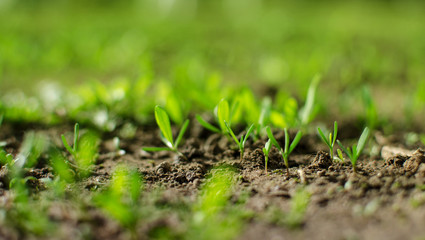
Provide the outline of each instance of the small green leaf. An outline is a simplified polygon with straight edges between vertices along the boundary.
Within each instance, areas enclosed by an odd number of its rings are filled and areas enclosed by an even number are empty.
[[[271,139],[271,143],[277,148],[278,148],[279,151],[283,150],[282,149],[281,147],[274,137],[272,132],[269,126],[267,126],[266,129],[267,134],[269,138],[270,141]]]
[[[228,100],[222,99],[217,106],[216,113],[217,111],[217,119],[221,129],[222,129],[222,133],[226,131],[226,126],[225,121],[230,121],[230,116]]]
[[[271,140],[269,139],[266,143],[266,144],[263,149],[264,154],[269,155],[269,154],[272,144],[271,145]]]
[[[302,135],[303,135],[301,131],[298,131],[296,135],[289,148],[289,150],[288,154],[289,154],[293,151],[300,141],[302,137]]]
[[[342,160],[344,160],[344,158],[342,154],[342,151],[339,149],[337,149],[337,153],[339,158]]]
[[[164,147],[145,147],[141,149],[148,152],[164,151],[168,151],[171,149]]]
[[[308,89],[308,91],[305,105],[302,110],[301,112],[300,121],[301,119],[301,124],[304,125],[308,124],[311,119],[311,116],[313,112],[313,109],[315,100],[316,90],[318,85],[321,78],[321,76],[320,75],[316,75],[313,79]]]
[[[209,130],[213,132],[220,133],[222,132],[217,128],[204,120],[201,116],[197,114],[196,116],[195,116],[199,123],[204,127]]]
[[[175,142],[175,147],[177,150],[177,148],[181,141],[189,125],[189,120],[187,119],[183,124],[178,136]]]
[[[289,140],[290,142],[288,130],[286,128],[284,129],[285,137],[285,141],[284,152],[287,153],[288,153],[289,147]]]
[[[228,121],[224,121],[227,131],[232,137],[239,147],[241,146],[239,141],[232,130],[227,122]]]
[[[75,151],[71,148],[67,142],[67,141],[64,135],[63,134],[61,135],[62,141],[63,143],[68,152],[72,154],[75,154]]]
[[[338,126],[336,120],[334,123],[334,131],[333,135],[332,146],[334,145],[337,137],[338,130]]]
[[[319,135],[324,142],[325,142],[328,147],[331,147],[329,142],[320,128],[319,126],[318,131]]]
[[[253,132],[254,128],[254,126],[256,125],[252,124],[249,129],[248,129],[246,134],[243,140],[243,144],[244,146],[248,138],[251,134]]]
[[[340,146],[343,151],[347,154],[350,159],[352,158],[351,150],[349,148],[345,148],[339,140],[337,140],[338,145]]]
[[[73,148],[74,152],[76,152],[78,148],[79,131],[79,125],[77,122],[74,127],[74,144]]]
[[[156,106],[155,109],[155,118],[158,125],[161,131],[161,132],[166,140],[171,143],[172,146],[174,146],[173,138],[172,133],[170,121],[168,116],[166,112],[162,107],[158,106]]]
[[[362,133],[359,139],[357,146],[357,150],[356,154],[359,155],[360,155],[364,148],[367,142],[368,137],[370,132],[368,127],[366,127]]]

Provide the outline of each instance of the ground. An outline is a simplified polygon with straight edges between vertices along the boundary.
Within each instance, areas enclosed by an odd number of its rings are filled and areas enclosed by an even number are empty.
[[[115,166],[124,163],[137,170],[144,177],[146,194],[150,196],[156,207],[170,206],[171,211],[159,214],[156,218],[138,222],[136,233],[139,238],[155,238],[156,229],[168,229],[182,239],[189,224],[177,211],[180,207],[194,205],[210,171],[218,166],[226,165],[234,169],[237,180],[227,201],[229,205],[241,207],[246,215],[239,220],[243,222],[240,232],[236,235],[239,239],[421,239],[425,234],[421,224],[425,219],[425,195],[423,191],[425,184],[425,158],[423,150],[415,150],[417,146],[410,147],[410,152],[395,136],[383,137],[378,130],[370,141],[370,148],[379,149],[378,154],[370,158],[363,156],[360,161],[357,173],[353,172],[351,163],[331,161],[325,145],[314,135],[305,135],[290,160],[289,176],[286,173],[284,163],[277,151],[273,148],[269,162],[269,172],[265,173],[263,149],[265,138],[254,143],[250,139],[242,162],[238,150],[230,148],[232,144],[227,137],[209,132],[194,123],[181,148],[189,160],[184,160],[171,152],[148,153],[141,150],[142,146],[162,146],[155,127],[139,129],[134,138],[121,141],[120,148],[127,153],[121,156],[113,153],[112,134],[103,135],[99,156],[92,175],[69,190],[69,200],[53,202],[47,209],[48,218],[59,228],[59,236],[65,239],[83,238],[85,230],[93,239],[125,239],[130,237],[124,227],[96,207],[86,197],[76,197],[84,202],[77,203],[73,196],[76,191],[91,195],[107,186]],[[24,132],[35,129],[48,135],[53,142],[60,143],[59,134],[73,129],[67,126],[54,127],[10,125],[5,124],[0,137],[7,142],[7,151],[17,154]],[[26,169],[26,176],[33,176],[37,179],[29,184],[35,197],[44,193],[42,179],[55,176],[52,169],[46,162],[41,161],[35,168]],[[7,239],[19,239],[26,237],[15,228],[0,227],[0,235]],[[307,203],[297,216],[293,200],[300,191],[306,192]],[[7,181],[2,173],[1,205],[6,207],[10,192],[6,186]],[[275,131],[277,141],[283,141],[283,132]]]

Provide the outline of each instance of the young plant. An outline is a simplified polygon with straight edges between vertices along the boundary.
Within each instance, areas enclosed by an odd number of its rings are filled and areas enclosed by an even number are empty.
[[[265,172],[267,175],[268,165],[269,155],[271,148],[271,140],[269,139],[266,143],[264,149],[263,147],[263,151],[265,158]]]
[[[353,167],[353,171],[357,173],[357,168],[356,164],[358,159],[364,148],[367,142],[369,135],[370,132],[368,127],[366,127],[363,131],[358,141],[358,143],[353,145],[351,149],[350,148],[350,147],[345,148],[339,140],[337,140],[338,143],[341,148],[347,155],[349,157]],[[339,151],[338,156],[342,157]]]
[[[238,140],[238,139],[232,130],[230,126],[226,120],[225,123],[228,132],[232,137],[236,144],[238,145],[240,153],[240,158],[241,162],[243,160],[244,148],[246,142],[248,138],[254,129],[254,124],[251,125],[247,131],[245,135],[242,135],[240,140]]]
[[[318,130],[319,136],[320,136],[322,140],[328,147],[330,151],[330,156],[333,161],[334,157],[334,146],[336,141],[338,128],[337,123],[335,120],[334,125],[334,132],[329,134],[329,139],[326,138],[324,134],[320,128],[319,126]]]
[[[230,124],[232,117],[238,106],[237,102],[232,105],[232,107],[229,107],[229,104],[227,100],[223,99],[218,103],[218,104],[215,109],[214,112],[219,127],[214,126],[203,119],[200,115],[196,115],[196,118],[201,125],[207,129],[213,132],[224,134],[227,134],[228,132],[225,121],[229,123]]]
[[[67,150],[74,158],[75,160],[77,157],[77,153],[79,138],[79,125],[77,122],[74,127],[74,143],[72,147],[69,145],[63,133],[61,136],[62,140],[62,141],[64,145]]]
[[[73,159],[72,161],[67,161],[67,164],[78,170],[79,175],[84,178],[88,176],[92,171],[91,169],[96,160],[98,156],[98,149],[100,141],[99,137],[96,133],[89,131],[84,134],[80,137],[79,130],[79,125],[77,122],[74,127],[74,143],[72,148],[68,143],[64,135],[61,135],[62,141],[64,145],[68,152],[72,155]]]
[[[175,141],[174,141],[172,132],[171,128],[171,124],[167,112],[161,107],[156,105],[155,110],[155,118],[161,132],[161,139],[167,147],[149,147],[141,148],[145,151],[172,151],[176,153],[183,158],[187,160],[187,157],[182,154],[182,153],[178,151],[178,147],[189,125],[189,120],[185,121]]]
[[[317,88],[320,81],[321,77],[320,75],[316,75],[313,79],[309,86],[305,105],[304,105],[303,109],[300,110],[299,114],[299,118],[301,126],[305,127],[310,122],[311,122],[314,116],[315,97]]]
[[[267,126],[266,129],[269,138],[274,146],[278,149],[282,156],[284,160],[285,165],[287,169],[287,174],[289,177],[289,157],[292,152],[295,148],[301,139],[302,135],[302,131],[298,131],[291,144],[290,142],[288,130],[286,128],[284,129],[285,135],[285,143],[284,148],[282,148],[274,137],[272,132],[269,126]]]

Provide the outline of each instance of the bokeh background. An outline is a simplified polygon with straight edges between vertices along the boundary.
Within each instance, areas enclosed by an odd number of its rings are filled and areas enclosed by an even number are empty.
[[[425,101],[425,24],[425,2],[404,0],[326,1],[224,0],[95,0],[91,1],[69,0],[0,0],[0,91],[4,102],[20,92],[30,95],[40,94],[40,83],[53,82],[71,88],[92,80],[108,83],[125,79],[137,79],[147,74],[157,81],[179,84],[178,79],[189,78],[196,82],[202,82],[214,74],[222,79],[223,84],[237,87],[250,86],[258,96],[273,95],[283,89],[300,100],[304,99],[311,79],[318,73],[322,76],[318,98],[323,107],[322,116],[330,113],[336,115],[362,111],[359,103],[365,85],[370,90],[381,115],[392,119],[399,119],[406,115],[420,112]]]

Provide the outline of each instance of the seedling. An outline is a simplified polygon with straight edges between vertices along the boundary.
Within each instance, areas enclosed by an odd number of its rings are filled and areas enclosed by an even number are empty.
[[[292,152],[295,148],[301,139],[302,135],[302,131],[298,131],[291,144],[290,142],[288,130],[286,128],[284,129],[285,135],[285,143],[284,148],[282,148],[274,137],[272,132],[269,126],[267,126],[266,129],[269,138],[274,146],[278,149],[282,156],[284,160],[285,165],[287,169],[287,174],[289,177],[289,157]]]
[[[269,154],[271,149],[272,143],[271,145],[271,140],[269,139],[266,143],[264,149],[263,147],[263,151],[265,158],[265,172],[267,175],[268,166]]]
[[[307,125],[313,118],[313,112],[315,104],[315,100],[316,90],[318,86],[321,77],[320,75],[316,75],[313,79],[308,89],[308,91],[305,105],[304,105],[303,109],[300,110],[299,115],[301,126],[307,126]]]
[[[236,144],[238,145],[240,153],[240,158],[241,162],[243,160],[244,148],[246,142],[248,138],[254,129],[254,124],[251,125],[247,131],[245,135],[246,136],[242,135],[240,140],[236,137],[229,124],[225,120],[225,124],[228,132],[232,137]]]
[[[203,119],[200,115],[196,115],[196,118],[201,125],[209,130],[213,132],[224,134],[227,134],[228,132],[225,121],[229,123],[229,125],[230,125],[232,117],[234,113],[238,106],[238,104],[234,103],[230,109],[229,104],[227,100],[223,99],[218,103],[218,104],[215,109],[214,112],[219,127],[214,126]]]
[[[186,160],[188,159],[185,155],[178,151],[178,147],[189,125],[189,119],[184,122],[176,140],[174,141],[171,128],[171,124],[167,112],[161,107],[156,105],[155,110],[155,118],[161,132],[161,139],[167,147],[149,147],[141,148],[145,151],[173,151]]]
[[[370,132],[368,127],[366,127],[363,131],[358,141],[358,143],[353,145],[351,149],[350,148],[350,147],[345,148],[339,140],[337,140],[338,143],[341,148],[348,156],[353,166],[353,171],[357,173],[357,169],[356,165],[357,161],[365,146],[367,142],[367,140],[369,136],[369,132]],[[339,151],[340,158],[342,157]]]
[[[326,138],[324,134],[320,128],[319,126],[318,130],[319,136],[320,136],[322,140],[328,147],[330,151],[330,156],[333,161],[334,157],[334,147],[337,136],[338,126],[337,127],[337,123],[335,120],[334,125],[334,132],[329,134],[329,139]]]
[[[64,135],[61,135],[62,141],[64,145],[67,150],[72,156],[74,161],[73,162],[67,161],[68,164],[74,168],[79,170],[79,174],[83,177],[87,176],[92,172],[90,168],[92,167],[98,156],[98,152],[99,138],[95,133],[90,131],[86,133],[80,137],[79,132],[79,125],[77,122],[74,127],[74,143],[72,148],[68,143]]]
[[[74,143],[72,147],[69,145],[63,133],[61,136],[62,140],[62,141],[65,147],[70,154],[76,159],[77,151],[78,147],[79,133],[79,125],[77,122],[74,127]]]

